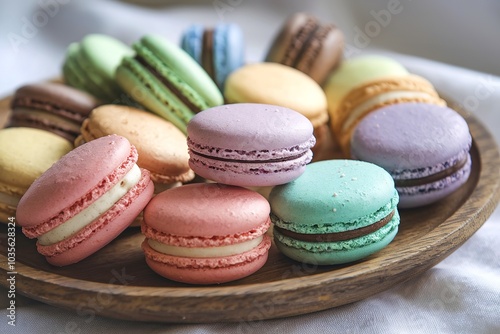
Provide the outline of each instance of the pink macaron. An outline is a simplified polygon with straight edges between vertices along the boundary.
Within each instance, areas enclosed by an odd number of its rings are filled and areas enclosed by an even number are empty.
[[[270,238],[265,234],[270,226],[270,207],[266,199],[256,192],[240,187],[211,183],[200,183],[187,185],[167,190],[155,196],[145,209],[142,231],[146,238],[142,245],[147,263],[151,269],[160,275],[175,281],[193,284],[214,284],[228,282],[245,277],[255,272],[265,264],[271,244]]]
[[[305,171],[305,167],[312,159],[312,148],[316,142],[311,122],[303,115],[291,109],[274,105],[250,103],[235,103],[216,107],[204,110],[193,117],[187,127],[189,152],[190,156],[189,164],[193,171],[202,177],[219,183],[247,187],[257,187],[272,186],[287,183],[297,178]]]
[[[154,187],[148,171],[140,168],[136,164],[138,157],[137,150],[123,136],[111,135],[91,141],[73,150],[64,156],[35,181],[20,200],[16,215],[18,224],[23,227],[23,233],[30,238],[37,238],[37,249],[52,265],[63,266],[78,262],[96,252],[117,237],[141,212],[152,197]]]

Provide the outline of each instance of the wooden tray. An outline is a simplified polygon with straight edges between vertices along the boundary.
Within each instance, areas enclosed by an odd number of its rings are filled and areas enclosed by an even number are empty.
[[[460,246],[485,222],[496,206],[500,197],[499,153],[494,140],[485,128],[471,114],[463,113],[473,134],[472,159],[472,173],[467,183],[455,193],[439,203],[415,210],[401,210],[401,223],[399,233],[391,244],[381,251],[361,261],[347,265],[319,267],[297,263],[284,257],[272,246],[268,261],[262,269],[249,277],[230,283],[213,286],[194,286],[173,282],[158,276],[146,266],[140,245],[143,239],[138,228],[129,228],[119,238],[97,253],[77,264],[63,268],[52,267],[36,252],[35,241],[25,238],[19,228],[16,237],[16,292],[48,304],[71,309],[83,317],[97,315],[127,320],[190,323],[233,321],[249,326],[261,320],[304,314],[334,307],[361,300],[424,272],[442,260]],[[6,226],[0,223],[0,284],[7,286],[6,278],[9,271],[6,254],[7,246]],[[0,102],[0,121],[6,117],[9,102],[4,100]],[[335,156],[332,151],[318,154],[322,158]]]

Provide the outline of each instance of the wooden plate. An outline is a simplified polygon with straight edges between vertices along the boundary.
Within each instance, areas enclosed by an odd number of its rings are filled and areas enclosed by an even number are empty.
[[[87,318],[96,314],[108,317],[129,320],[190,323],[233,321],[253,329],[252,324],[261,320],[309,313],[361,300],[424,272],[442,260],[468,239],[485,222],[496,206],[500,197],[499,153],[494,140],[485,128],[471,114],[463,113],[469,125],[473,138],[472,154],[473,168],[468,182],[455,193],[439,203],[422,208],[401,211],[400,231],[392,243],[381,251],[359,262],[340,266],[316,266],[301,264],[288,259],[279,253],[273,244],[268,261],[262,269],[249,277],[230,283],[213,286],[191,286],[170,281],[157,275],[146,266],[140,245],[143,239],[138,228],[130,228],[116,240],[94,255],[77,264],[63,268],[52,267],[36,252],[35,241],[25,238],[19,228],[16,235],[16,291],[31,298],[56,306],[72,309],[79,315]],[[0,283],[7,287],[7,230],[5,224],[0,224]],[[8,102],[3,99],[0,120],[6,116]],[[322,158],[336,156],[334,151],[323,151],[318,155]]]

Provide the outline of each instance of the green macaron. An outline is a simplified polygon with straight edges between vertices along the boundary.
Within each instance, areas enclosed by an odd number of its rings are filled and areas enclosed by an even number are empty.
[[[79,42],[75,42],[70,44],[66,52],[65,60],[63,66],[63,74],[65,82],[72,86],[90,93],[100,99],[106,102],[116,102],[120,100],[122,92],[115,80],[115,72],[123,57],[133,55],[133,50],[128,46],[122,42],[110,36],[99,34],[91,34],[86,36]]]
[[[223,103],[223,98],[217,86],[201,66],[178,46],[159,36],[147,35],[132,46],[136,52],[136,57],[125,57],[116,72],[116,81],[131,97],[147,109],[170,121],[185,133],[187,124],[196,113]]]
[[[305,173],[293,182],[275,187],[271,192],[269,199],[272,211],[271,218],[274,224],[274,235],[275,243],[280,251],[289,258],[305,263],[320,265],[331,265],[352,262],[362,259],[382,249],[392,241],[397,233],[399,224],[397,205],[399,199],[392,177],[383,169],[373,164],[354,160],[326,160],[307,165]]]

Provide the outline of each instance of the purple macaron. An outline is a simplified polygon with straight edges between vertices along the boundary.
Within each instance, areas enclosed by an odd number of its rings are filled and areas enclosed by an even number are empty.
[[[312,159],[311,147],[315,144],[312,125],[308,119],[294,110],[274,105],[246,103],[238,103],[220,106],[204,110],[193,117],[187,127],[189,153],[190,157],[189,164],[193,171],[202,177],[221,183],[247,187],[253,187],[272,186],[289,182],[299,177],[304,171],[306,166]]]
[[[467,123],[457,112],[447,107],[420,103],[404,103],[381,108],[373,112],[362,120],[354,131],[351,141],[351,158],[372,162],[386,169],[393,177],[400,196],[399,208],[408,208],[426,205],[442,199],[456,190],[466,182],[470,174],[471,168],[471,158],[469,152],[472,140]]]

